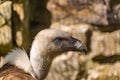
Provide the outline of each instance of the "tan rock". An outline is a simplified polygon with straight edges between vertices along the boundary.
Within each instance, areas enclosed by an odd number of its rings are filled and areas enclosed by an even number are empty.
[[[81,23],[79,22],[88,23],[100,25],[108,25],[107,15],[108,5],[109,5],[108,3],[107,5],[108,1],[105,1],[106,4],[103,3],[105,2],[101,0],[94,1],[96,0],[56,0],[58,1],[54,0],[49,0],[48,3],[47,7],[48,9],[52,14],[53,21],[58,21],[63,23],[64,24]]]
[[[5,25],[4,26],[0,28],[0,35],[1,39],[0,37],[0,43],[1,45],[5,45],[11,42],[12,38],[12,34],[11,29],[9,26]]]
[[[0,13],[6,20],[10,20],[11,19],[11,15],[12,3],[11,1],[6,1],[1,4],[0,5]]]
[[[108,56],[120,54],[120,30],[118,30],[114,32],[109,33],[111,32],[106,32],[94,31],[92,36],[91,49],[93,52],[94,54],[95,52],[97,56],[98,54],[101,55],[99,54],[106,56]]]
[[[0,15],[0,27],[5,24],[5,22],[4,18]]]

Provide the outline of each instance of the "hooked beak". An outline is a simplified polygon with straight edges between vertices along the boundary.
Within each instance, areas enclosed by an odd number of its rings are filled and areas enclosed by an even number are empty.
[[[87,54],[87,48],[85,44],[81,41],[75,38],[71,37],[72,49],[72,51],[79,51],[84,53]]]

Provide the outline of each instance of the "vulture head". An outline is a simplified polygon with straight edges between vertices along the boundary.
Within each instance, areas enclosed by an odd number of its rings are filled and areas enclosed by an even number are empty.
[[[53,59],[57,56],[64,52],[69,51],[79,51],[85,53],[86,53],[87,49],[85,45],[82,41],[72,37],[66,33],[62,31],[54,29],[46,29],[44,30],[43,30],[37,34],[33,42],[30,55],[31,65],[32,63],[33,68],[36,73],[36,75],[35,73],[36,77],[40,80],[43,80],[46,76],[49,70],[49,68]],[[41,71],[40,65],[41,67],[41,63],[45,63],[44,70],[43,67]],[[43,59],[43,62],[40,63],[40,61],[42,61]],[[46,66],[48,67],[45,67]],[[44,73],[45,72],[47,73]]]
[[[43,51],[41,52],[43,53],[38,53],[38,57],[40,55],[44,55],[53,57],[53,58],[60,54],[61,53],[68,51],[79,51],[85,53],[86,53],[87,49],[85,45],[82,41],[72,37],[66,33],[62,31],[54,29],[47,29],[43,30],[37,34],[34,40],[32,47],[31,54],[33,50],[34,53],[34,50],[38,49],[40,52]]]
[[[47,29],[43,30],[38,33],[33,41],[32,46],[30,52],[30,60],[28,57],[26,54],[27,54],[24,50],[20,49],[15,49],[6,56],[3,62],[3,68],[7,62],[8,63],[14,65],[14,66],[19,68],[23,70],[27,73],[31,74],[32,76],[38,80],[44,80],[47,75],[49,71],[49,69],[51,65],[54,58],[64,52],[69,51],[79,51],[85,53],[86,53],[87,49],[85,45],[82,41],[72,37],[63,31],[62,31],[55,29]],[[0,74],[5,73],[5,72],[1,71],[2,69],[0,70]],[[10,71],[13,70],[15,69],[10,69]],[[8,72],[7,70],[6,73]],[[32,79],[27,79],[30,80]],[[4,70],[5,71],[5,67]]]

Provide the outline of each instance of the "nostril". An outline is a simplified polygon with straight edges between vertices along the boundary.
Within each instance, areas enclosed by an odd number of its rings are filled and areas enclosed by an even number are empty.
[[[75,40],[73,39],[70,40],[72,41],[70,42],[75,43]]]
[[[75,44],[77,40],[78,39],[76,39],[72,37],[70,38],[73,45],[74,44]]]

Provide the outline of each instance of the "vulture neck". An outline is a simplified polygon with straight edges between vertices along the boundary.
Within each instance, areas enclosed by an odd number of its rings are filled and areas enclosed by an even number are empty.
[[[46,55],[47,50],[45,51],[43,47],[44,46],[39,45],[39,42],[36,40],[35,39],[32,45],[32,47],[30,53],[30,61],[34,71],[35,75],[35,77],[39,80],[44,80],[44,79],[47,75],[51,65],[53,58],[49,57],[51,56]]]

